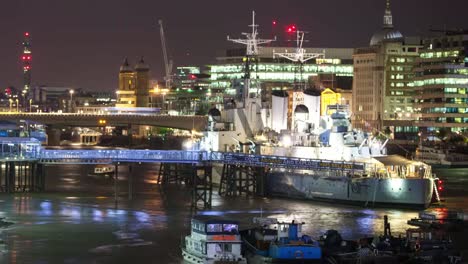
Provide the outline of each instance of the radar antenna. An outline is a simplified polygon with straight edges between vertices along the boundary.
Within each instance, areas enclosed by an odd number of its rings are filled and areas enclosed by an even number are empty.
[[[274,53],[272,58],[280,57],[284,58],[299,64],[298,73],[299,71],[299,84],[300,82],[299,88],[303,90],[305,85],[303,78],[303,64],[308,61],[315,58],[321,57],[325,57],[325,53],[308,53],[303,47],[305,32],[297,30],[296,33],[296,42],[297,46],[295,52],[293,53],[286,52],[282,53]],[[298,81],[296,79],[295,83]]]

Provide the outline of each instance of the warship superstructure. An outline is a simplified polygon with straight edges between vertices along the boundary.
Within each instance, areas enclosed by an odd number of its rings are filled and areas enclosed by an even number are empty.
[[[386,146],[389,139],[375,131],[371,133],[353,129],[351,125],[351,114],[347,105],[330,105],[324,115],[320,114],[321,107],[320,92],[306,87],[295,87],[288,91],[281,90],[273,91],[270,100],[264,100],[261,87],[258,80],[249,78],[252,67],[248,64],[255,60],[258,43],[267,43],[273,40],[259,40],[254,12],[251,33],[244,33],[246,40],[232,40],[247,45],[246,59],[246,69],[242,86],[237,89],[236,96],[230,100],[226,100],[223,109],[212,108],[209,112],[209,126],[200,143],[200,148],[209,151],[241,152],[253,154],[292,157],[314,160],[319,164],[316,170],[280,169],[271,169],[268,174],[267,192],[271,195],[288,197],[356,203],[364,205],[375,204],[385,204],[389,206],[409,206],[426,207],[430,204],[434,194],[438,196],[433,174],[430,166],[422,162],[410,160],[396,155],[387,155]],[[298,32],[298,47],[295,55],[277,55],[296,61],[300,64],[312,57],[325,56],[321,54],[308,54],[302,47],[303,33]],[[336,164],[340,164],[341,169],[329,169]],[[355,170],[355,163],[363,164]]]

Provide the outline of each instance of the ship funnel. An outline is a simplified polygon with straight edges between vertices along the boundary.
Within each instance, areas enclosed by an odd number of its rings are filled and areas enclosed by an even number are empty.
[[[287,128],[287,124],[288,102],[288,96],[287,92],[283,91],[273,91],[272,94],[272,129],[278,133],[282,130],[286,130]]]
[[[309,111],[309,120],[307,120],[311,123],[312,129],[316,129],[319,127],[320,121],[320,93],[317,91],[310,89],[306,89],[304,92],[304,104],[307,108]]]

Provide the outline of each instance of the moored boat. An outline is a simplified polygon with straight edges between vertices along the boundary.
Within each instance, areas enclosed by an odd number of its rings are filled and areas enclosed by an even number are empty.
[[[302,226],[304,223],[293,221],[289,223],[283,223],[271,218],[254,218],[254,222],[260,226],[241,231],[242,239],[244,243],[246,251],[246,257],[250,263],[320,263],[322,258],[322,251],[317,241],[315,241],[309,236],[302,234]]]
[[[202,216],[198,215],[191,219],[191,234],[185,237],[182,247],[182,255],[185,262],[196,264],[223,264],[248,263],[241,253],[241,247],[242,241],[238,230],[239,225],[237,221],[226,220],[214,217]]]
[[[426,146],[418,146],[415,153],[415,160],[421,161],[431,165],[434,167],[468,167],[468,154],[459,153],[452,151],[452,150]]]
[[[88,175],[90,176],[98,178],[109,179],[113,178],[113,176],[115,172],[115,167],[112,165],[102,164],[104,165],[96,165],[93,169],[93,171]]]

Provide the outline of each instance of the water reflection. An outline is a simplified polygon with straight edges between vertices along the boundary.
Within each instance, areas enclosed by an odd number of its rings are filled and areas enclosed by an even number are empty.
[[[130,202],[123,195],[116,209],[110,191],[113,187],[106,182],[99,185],[88,180],[86,172],[78,173],[65,166],[59,171],[66,171],[64,177],[72,179],[69,183],[74,183],[78,176],[81,183],[90,185],[72,187],[84,193],[69,194],[59,193],[24,195],[0,195],[0,216],[5,216],[15,222],[14,226],[0,234],[1,238],[7,241],[9,252],[0,257],[0,263],[180,263],[181,259],[179,249],[181,238],[189,232],[190,220],[193,213],[224,217],[239,220],[242,228],[251,227],[253,217],[263,216],[273,217],[285,222],[294,220],[306,222],[302,232],[318,237],[330,229],[338,230],[344,238],[351,239],[383,232],[383,216],[388,214],[393,233],[397,235],[404,232],[407,227],[406,220],[417,216],[418,212],[409,210],[390,210],[375,208],[362,208],[304,201],[278,199],[224,198],[214,195],[213,210],[197,212],[190,211],[190,192],[180,187],[161,189],[148,183],[156,175],[155,168],[147,168],[143,171],[134,170],[134,175],[143,175],[135,178],[135,199]],[[448,212],[444,209],[432,209],[442,215]],[[459,200],[466,201],[468,194],[457,196]],[[121,192],[125,192],[126,182],[119,186]],[[68,190],[71,186],[63,186],[64,190]],[[84,192],[83,188],[88,188],[88,193]],[[445,188],[451,188],[449,182]],[[63,185],[64,181],[56,181]]]

